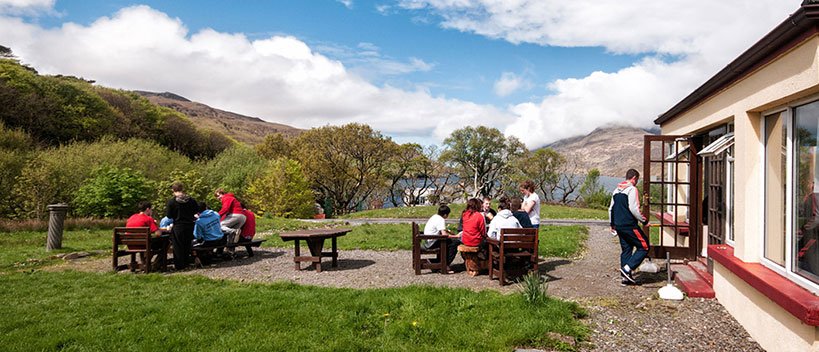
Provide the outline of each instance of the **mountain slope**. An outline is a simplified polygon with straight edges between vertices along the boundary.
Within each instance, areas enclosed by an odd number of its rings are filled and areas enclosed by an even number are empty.
[[[632,127],[601,127],[584,136],[573,137],[555,142],[547,146],[566,156],[571,157],[578,161],[582,170],[588,170],[592,168],[598,168],[603,176],[622,177],[630,167],[642,171],[643,165],[643,151],[644,135],[651,135],[655,133]]]
[[[236,140],[251,145],[261,144],[268,134],[281,133],[287,136],[298,135],[303,130],[282,124],[268,122],[255,117],[250,117],[210,107],[204,104],[192,101],[178,95],[169,92],[159,93],[140,91],[134,91],[155,104],[173,109],[187,116],[200,127],[209,128],[213,130],[220,131]]]

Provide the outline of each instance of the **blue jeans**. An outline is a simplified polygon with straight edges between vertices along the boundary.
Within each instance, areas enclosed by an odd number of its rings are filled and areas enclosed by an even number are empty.
[[[650,247],[649,239],[640,228],[636,228],[632,229],[617,229],[617,231],[621,247],[620,264],[622,268],[627,264],[632,271],[639,267],[647,255]]]

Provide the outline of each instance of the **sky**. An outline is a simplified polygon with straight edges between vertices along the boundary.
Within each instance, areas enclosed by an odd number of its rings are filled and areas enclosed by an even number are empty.
[[[33,66],[42,74],[75,75],[113,88],[174,93],[217,108],[303,128],[364,122],[400,143],[440,144],[452,131],[467,126],[490,126],[517,137],[532,150],[564,138],[588,134],[596,128],[615,125],[651,128],[655,118],[686,96],[798,9],[800,0],[315,0],[232,1],[202,0],[149,1],[96,0],[0,0],[0,45],[10,47],[21,62]]]

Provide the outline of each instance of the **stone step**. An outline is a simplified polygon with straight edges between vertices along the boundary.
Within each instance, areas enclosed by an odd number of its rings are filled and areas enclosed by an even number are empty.
[[[673,273],[673,277],[675,282],[689,298],[714,298],[715,294],[711,284],[693,268],[691,266],[683,264],[672,264],[671,269]]]
[[[707,265],[701,261],[692,261],[687,264],[694,269],[696,273],[705,279],[707,283],[711,286],[713,286],[713,276],[708,272]]]

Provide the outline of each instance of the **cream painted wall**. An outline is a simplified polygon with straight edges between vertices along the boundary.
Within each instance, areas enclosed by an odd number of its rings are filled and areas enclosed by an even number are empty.
[[[733,120],[735,124],[735,197],[734,201],[735,217],[735,255],[742,260],[748,262],[759,262],[762,254],[760,249],[763,224],[762,207],[762,192],[763,182],[761,165],[763,161],[761,150],[762,135],[760,119],[761,112],[819,92],[819,63],[817,63],[817,49],[819,49],[819,37],[814,36],[760,69],[672,120],[660,126],[664,135],[682,135],[695,134],[717,125]]]
[[[786,352],[791,351],[819,351],[819,342],[817,338],[819,329],[805,324],[732,273],[725,267],[716,262],[714,264],[713,286],[717,299],[728,311],[765,350],[770,351]]]

